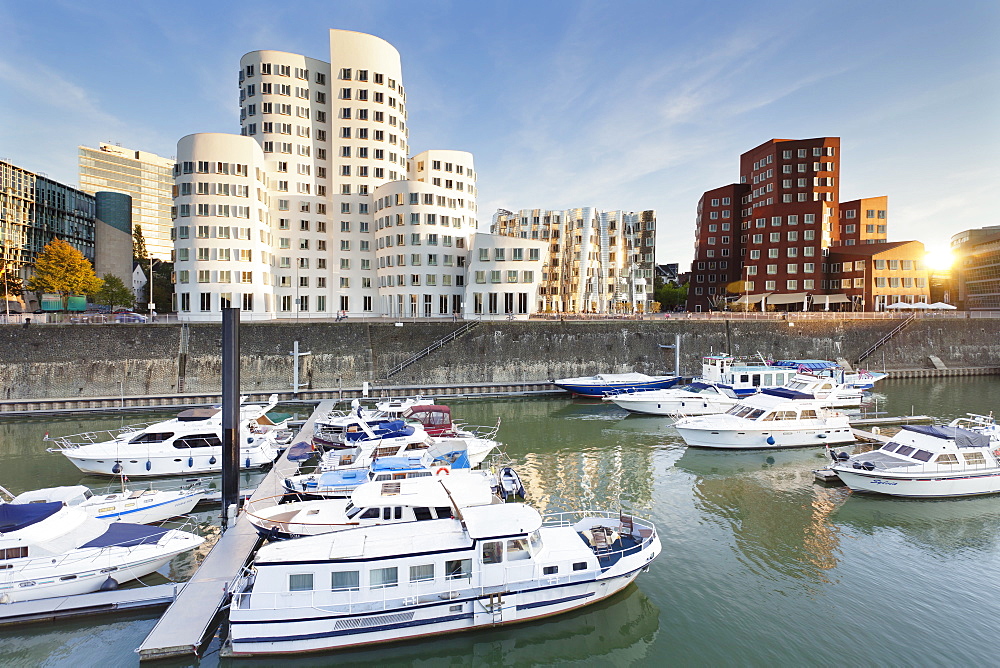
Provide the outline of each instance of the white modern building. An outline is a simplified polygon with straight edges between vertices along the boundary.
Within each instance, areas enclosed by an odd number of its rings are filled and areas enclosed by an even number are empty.
[[[97,148],[78,146],[80,190],[92,194],[103,191],[122,193],[131,196],[132,224],[141,228],[149,256],[162,260],[168,260],[174,247],[171,238],[171,214],[174,160],[151,153],[102,142]]]
[[[475,235],[471,257],[465,298],[467,317],[482,319],[525,319],[545,302],[539,298],[539,289],[547,260],[548,243],[516,237],[480,233]]]
[[[537,311],[544,313],[586,313],[605,314],[649,312],[652,305],[656,223],[655,212],[600,211],[591,207],[562,210],[523,209],[517,212],[501,210],[494,215],[492,229],[493,234],[525,240],[540,240],[546,249],[544,267],[538,288]]]
[[[476,176],[471,153],[430,149],[411,158],[400,56],[394,47],[378,37],[350,31],[330,30],[330,62],[279,51],[254,51],[242,57],[239,74],[241,135],[195,134],[180,139],[174,174],[177,189],[174,204],[175,306],[182,320],[219,320],[221,306],[240,306],[246,319],[301,318],[379,315],[418,317],[449,317],[464,310],[469,245],[477,229]]]

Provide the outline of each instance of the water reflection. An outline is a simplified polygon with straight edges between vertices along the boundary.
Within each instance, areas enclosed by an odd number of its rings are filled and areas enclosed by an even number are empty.
[[[871,536],[889,532],[899,535],[904,541],[930,548],[941,554],[953,554],[970,550],[993,554],[1000,543],[1000,500],[996,497],[953,499],[907,499],[885,498],[860,494],[852,494],[831,516],[834,521]]]

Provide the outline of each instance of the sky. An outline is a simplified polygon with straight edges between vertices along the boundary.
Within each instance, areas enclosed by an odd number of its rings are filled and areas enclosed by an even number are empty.
[[[657,263],[680,262],[683,270],[692,258],[696,205],[703,191],[737,181],[740,154],[772,138],[841,137],[841,200],[888,195],[889,240],[921,240],[930,250],[944,248],[955,232],[999,223],[995,203],[1000,197],[1000,3],[993,1],[719,1],[380,1],[196,2],[0,1],[0,158],[74,186],[78,183],[77,146],[105,141],[173,158],[178,138],[196,132],[239,132],[237,74],[241,55],[257,49],[284,50],[328,61],[328,27],[372,33],[392,43],[401,54],[413,155],[428,148],[472,151],[478,173],[480,224],[485,231],[496,209],[591,207],[658,212]]]

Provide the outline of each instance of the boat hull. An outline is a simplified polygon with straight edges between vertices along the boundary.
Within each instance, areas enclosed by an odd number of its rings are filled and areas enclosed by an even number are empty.
[[[674,425],[688,446],[723,449],[774,449],[819,446],[830,444],[841,444],[854,442],[855,438],[850,427],[813,427],[791,430],[731,429],[694,428]]]
[[[578,396],[592,398],[601,398],[609,393],[628,392],[670,388],[680,380],[676,377],[640,382],[606,383],[559,381],[552,382],[558,387]]]
[[[204,448],[195,453],[179,450],[169,453],[145,454],[135,454],[128,456],[100,453],[89,454],[81,448],[77,450],[66,450],[62,452],[81,472],[103,476],[118,476],[122,474],[130,478],[169,476],[221,472],[222,448]],[[241,451],[239,465],[241,469],[252,469],[261,468],[272,463],[277,451],[269,446]],[[121,471],[114,471],[116,465],[120,465]]]
[[[841,479],[852,491],[900,497],[917,498],[944,498],[996,494],[1000,493],[1000,470],[993,469],[988,472],[972,473],[947,473],[939,475],[922,474],[905,476],[888,474],[884,471],[868,471],[836,466],[833,469]]]
[[[722,400],[712,398],[700,399],[695,397],[680,399],[644,399],[638,396],[623,395],[608,397],[610,401],[622,408],[631,412],[654,415],[700,415],[721,413],[726,411],[737,403],[737,399]]]
[[[231,609],[231,655],[238,656],[319,652],[365,645],[380,644],[525,622],[563,613],[603,600],[621,591],[639,575],[641,568],[628,573],[594,581],[539,588],[520,592],[499,594],[499,607],[492,595],[484,593],[472,598],[457,598],[433,604],[391,609],[370,615],[312,617],[307,620],[294,618],[262,624],[245,622],[235,609]]]
[[[107,505],[103,503],[89,505],[84,508],[93,517],[110,521],[123,521],[140,524],[149,524],[186,514],[191,512],[205,494],[201,489],[197,491],[180,493],[166,492],[160,492],[168,498],[150,498],[150,503],[145,503],[146,499],[142,495],[135,499],[126,498],[113,505],[113,509],[109,511]]]

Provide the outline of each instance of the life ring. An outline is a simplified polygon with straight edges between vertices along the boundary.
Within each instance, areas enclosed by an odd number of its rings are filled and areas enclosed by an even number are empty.
[[[996,457],[1000,458],[1000,448],[994,450],[993,453]]]
[[[437,475],[445,475],[449,474],[449,469],[444,467],[440,467],[435,473]]]

